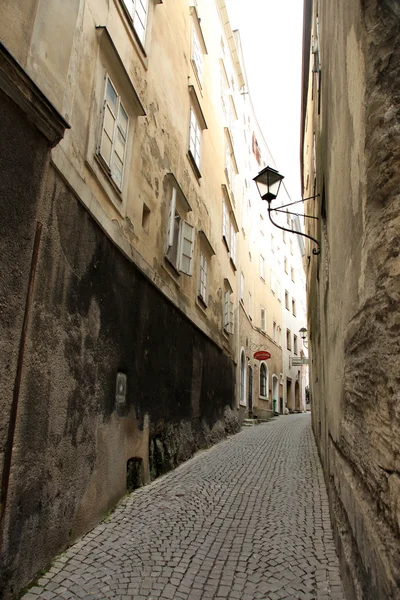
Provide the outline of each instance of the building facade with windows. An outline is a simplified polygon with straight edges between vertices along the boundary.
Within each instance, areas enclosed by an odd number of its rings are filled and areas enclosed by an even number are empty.
[[[12,596],[50,562],[51,558],[103,517],[127,491],[176,466],[224,432],[232,432],[249,409],[268,415],[281,399],[283,387],[281,297],[270,287],[280,263],[274,262],[268,218],[251,178],[270,159],[244,91],[245,78],[238,37],[231,30],[224,1],[99,0],[17,0],[4,4],[0,26],[0,85],[2,152],[0,167],[2,237],[1,310],[1,455],[0,590],[4,599]],[[270,361],[255,363],[253,346],[271,351]]]
[[[320,242],[321,254],[312,255],[313,241],[307,242],[306,259],[312,421],[327,484],[335,539],[348,598],[368,600],[399,598],[400,564],[400,470],[400,406],[399,383],[400,339],[399,317],[400,307],[399,235],[400,231],[399,109],[400,21],[399,4],[396,0],[341,3],[334,3],[324,0],[305,0],[304,7],[302,158],[304,197],[320,194],[308,202],[307,213],[319,218],[308,221],[306,232]]]

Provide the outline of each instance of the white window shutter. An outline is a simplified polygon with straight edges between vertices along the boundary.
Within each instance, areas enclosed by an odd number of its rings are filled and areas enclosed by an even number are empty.
[[[230,295],[229,291],[225,291],[224,301],[224,305],[223,324],[224,328],[227,329],[229,328],[229,308]]]
[[[182,232],[181,259],[180,270],[184,273],[188,275],[192,275],[193,260],[194,242],[194,228],[186,222],[183,222]]]
[[[172,195],[170,204],[170,208],[168,220],[167,244],[167,249],[173,246],[174,236],[174,225],[176,206],[176,198],[177,192],[174,186],[172,190]]]
[[[223,220],[222,226],[223,224],[223,230],[222,232],[226,242],[229,247],[229,220],[227,207],[225,201],[223,201],[223,217],[222,222]]]
[[[234,334],[234,306],[232,300],[230,303],[230,327],[229,329],[231,334]]]
[[[234,226],[231,223],[230,230],[230,237],[231,245],[230,250],[231,254],[231,258],[234,264],[236,265],[236,234]]]
[[[99,151],[100,154],[108,166],[111,167],[115,134],[117,116],[118,106],[118,97],[114,87],[108,77],[106,79],[106,88],[103,112],[103,119]]]

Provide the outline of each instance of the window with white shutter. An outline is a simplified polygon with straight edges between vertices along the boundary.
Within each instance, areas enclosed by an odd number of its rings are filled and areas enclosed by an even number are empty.
[[[194,239],[194,227],[190,225],[184,220],[182,230],[182,244],[181,259],[180,270],[184,273],[188,275],[192,274],[193,259]]]
[[[200,250],[200,261],[199,270],[200,268],[199,277],[199,295],[205,304],[207,304],[207,296],[208,274],[208,262],[206,257],[204,253]]]
[[[190,124],[189,145],[189,149],[192,157],[199,170],[200,169],[201,151],[201,128],[193,107],[192,106],[190,113]]]
[[[231,222],[230,229],[230,256],[231,260],[236,267],[236,232],[233,224]]]
[[[177,191],[176,187],[172,186],[168,217],[167,230],[166,256],[175,269],[188,275],[192,275],[193,267],[194,235],[194,227],[185,221],[180,210],[177,206]]]
[[[118,94],[115,87],[108,76],[106,76],[105,97],[103,109],[103,118],[100,142],[99,147],[99,153],[109,170],[110,175],[120,190],[122,189],[122,185],[128,132],[129,119]]]
[[[229,218],[228,209],[225,201],[223,201],[222,206],[222,234],[225,241],[229,249],[229,235],[230,229]]]
[[[198,33],[197,33],[195,24],[193,22],[192,33],[192,61],[196,71],[200,84],[202,83],[203,71],[203,53]]]
[[[123,0],[123,4],[124,4],[131,19],[136,33],[143,46],[145,41],[149,7],[149,0]]]

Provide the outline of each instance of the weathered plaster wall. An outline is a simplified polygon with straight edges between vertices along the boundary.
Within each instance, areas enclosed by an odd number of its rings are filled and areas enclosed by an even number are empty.
[[[317,94],[308,96],[308,125],[304,140],[310,146],[315,132],[317,191],[321,193],[320,224],[316,234],[322,242],[322,253],[318,259],[312,258],[308,273],[309,328],[311,336],[311,386],[314,428],[328,484],[337,543],[349,598],[375,600],[400,598],[400,435],[399,361],[400,357],[400,212],[399,131],[400,47],[399,41],[400,11],[398,2],[370,0],[358,3],[346,2],[338,6],[329,2],[319,2],[319,22],[322,74],[320,115],[317,108]],[[308,171],[313,175],[310,157]]]
[[[7,348],[9,380],[2,378],[2,398],[10,398],[25,290],[22,276],[29,266],[35,221],[43,222],[43,229],[29,335],[26,348],[13,458],[1,570],[1,587],[5,597],[22,586],[60,550],[99,520],[125,493],[128,458],[137,457],[143,459],[145,479],[156,476],[188,458],[198,448],[217,440],[238,422],[225,411],[234,399],[234,364],[136,269],[105,236],[53,168],[49,172],[43,202],[38,206],[32,193],[42,171],[34,175],[30,186],[29,174],[41,157],[40,145],[32,147],[30,164],[21,164],[27,175],[23,194],[18,188],[7,204],[8,212],[2,222],[9,224],[2,236],[3,243],[26,245],[26,252],[6,253],[6,272],[10,277],[0,288],[16,297],[16,307],[3,301],[2,324],[13,348]],[[125,405],[116,405],[115,388],[117,371],[127,374],[127,399]],[[27,130],[21,136],[25,143],[37,143],[35,132]],[[6,422],[9,412],[7,403],[3,415]]]

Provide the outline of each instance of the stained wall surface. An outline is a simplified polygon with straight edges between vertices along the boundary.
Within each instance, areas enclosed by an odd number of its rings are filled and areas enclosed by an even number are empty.
[[[377,1],[336,3],[323,2],[305,2],[303,117],[303,195],[320,194],[316,212],[320,222],[307,230],[321,241],[321,255],[310,259],[307,266],[310,349],[310,379],[313,413],[313,425],[328,484],[336,539],[349,598],[392,599],[400,597],[400,517],[399,506],[400,484],[399,444],[400,412],[399,380],[400,336],[399,331],[400,298],[399,241],[400,229],[399,118],[400,48],[398,35],[400,20],[399,4],[392,1]]]

